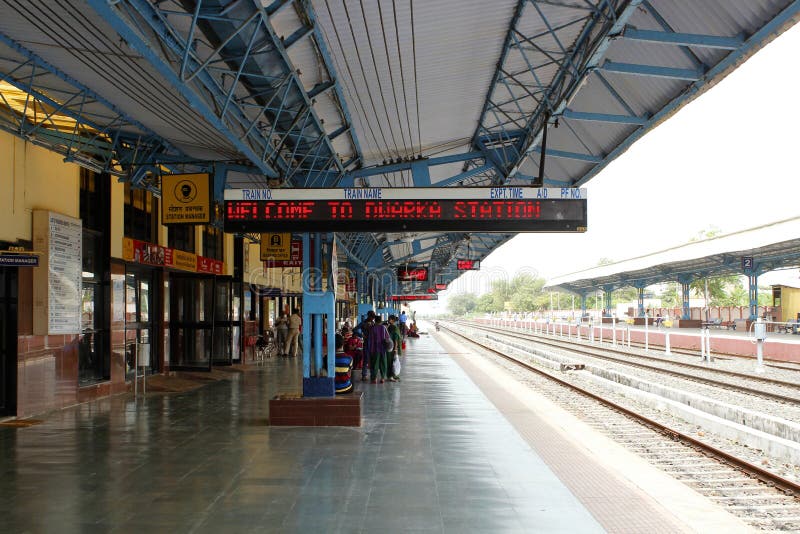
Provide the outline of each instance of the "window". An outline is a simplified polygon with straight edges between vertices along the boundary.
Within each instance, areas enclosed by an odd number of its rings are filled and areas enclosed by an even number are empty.
[[[168,234],[168,246],[171,248],[191,253],[196,253],[195,246],[195,227],[190,225],[174,225],[169,227]]]
[[[83,222],[81,332],[78,349],[79,357],[78,367],[79,373],[79,386],[109,380],[110,374],[109,333],[107,309],[109,258],[110,198],[109,192],[110,176],[80,169],[80,215]]]
[[[125,184],[124,221],[124,234],[128,237],[148,242],[157,242],[155,235],[155,230],[157,226],[157,201],[151,192],[141,189],[134,188],[128,183]]]
[[[203,251],[202,256],[222,261],[223,260],[224,234],[222,230],[212,226],[205,226],[203,232]]]

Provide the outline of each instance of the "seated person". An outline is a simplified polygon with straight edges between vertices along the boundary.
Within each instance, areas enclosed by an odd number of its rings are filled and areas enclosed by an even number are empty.
[[[351,377],[353,364],[353,358],[344,351],[344,344],[342,336],[337,334],[336,339],[335,366],[335,394],[344,394],[352,392],[353,388]]]
[[[407,336],[413,338],[419,338],[419,334],[418,329],[416,323],[410,323],[410,327],[409,325],[408,330]]]
[[[662,323],[664,320],[664,318],[658,313],[655,318],[654,321],[656,326],[659,327]]]
[[[363,341],[361,337],[355,336],[351,336],[344,345],[344,351],[353,359],[354,369],[362,369],[363,353]]]

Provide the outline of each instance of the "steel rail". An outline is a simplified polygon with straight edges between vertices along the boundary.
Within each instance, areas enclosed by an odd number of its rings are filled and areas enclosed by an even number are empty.
[[[635,420],[661,434],[690,446],[722,461],[765,483],[782,491],[788,495],[800,496],[800,484],[794,482],[685,434],[589,391],[561,379],[526,362],[517,359],[455,331],[440,322],[440,327],[461,338],[521,367],[540,375],[569,389],[592,399]]]
[[[726,376],[736,377],[763,383],[791,388],[800,391],[800,384],[796,383],[743,373],[718,369],[712,369],[704,366],[683,362],[675,362],[649,356],[631,353],[608,347],[596,348],[596,349],[621,355],[663,362],[678,366],[705,371]],[[616,361],[630,365],[648,367],[644,365],[617,359],[585,350],[591,348],[572,342],[555,340],[534,334],[527,334],[519,332],[511,332],[494,329],[485,325],[464,323],[470,327],[532,341],[558,348],[566,348],[585,355]],[[674,373],[678,376],[686,376],[696,380],[695,375],[684,375],[675,371],[652,368],[665,373]],[[770,396],[774,394],[753,389],[749,391]],[[737,386],[725,383],[718,383],[743,389],[748,390],[745,386]],[[700,379],[712,384],[718,384],[712,379]],[[800,399],[787,397],[795,402],[800,402]]]

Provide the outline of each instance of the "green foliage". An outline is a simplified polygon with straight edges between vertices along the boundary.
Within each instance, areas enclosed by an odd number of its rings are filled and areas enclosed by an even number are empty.
[[[502,308],[496,309],[494,303],[494,296],[490,293],[486,293],[477,298],[477,301],[475,311],[481,313],[485,313],[498,311]]]
[[[682,298],[680,285],[676,283],[670,283],[662,293],[660,297],[662,302],[662,306],[670,308],[682,307]]]
[[[448,310],[455,316],[463,316],[475,310],[477,302],[477,297],[472,293],[462,293],[448,298]]]
[[[456,308],[460,311],[464,308],[464,295],[471,295],[474,299],[474,306],[466,312],[473,311],[480,313],[498,312],[506,310],[518,312],[524,312],[544,309],[549,307],[549,292],[542,292],[545,280],[527,273],[517,274],[512,280],[500,279],[492,282],[490,292],[477,297],[471,294],[456,295],[456,300],[455,308],[449,303],[452,313],[456,314]]]

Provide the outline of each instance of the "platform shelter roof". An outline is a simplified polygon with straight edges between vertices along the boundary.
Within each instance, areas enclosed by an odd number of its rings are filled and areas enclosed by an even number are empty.
[[[224,188],[263,187],[457,187],[519,185],[573,188],[584,185],[640,138],[720,80],[800,18],[800,0],[436,0],[202,0],[84,0],[54,2],[0,2],[0,128],[64,155],[66,159],[158,192],[159,176],[165,172],[213,172],[218,200]],[[459,276],[452,267],[458,254],[468,250],[473,259],[482,259],[514,235],[505,233],[442,233],[410,235],[340,235],[343,257],[364,268],[415,262],[431,266],[445,283]]]
[[[758,227],[691,242],[686,244],[641,256],[556,277],[550,280],[544,287],[551,290],[563,290],[579,294],[586,294],[602,289],[607,291],[623,287],[644,287],[657,283],[691,281],[698,278],[736,274],[760,274],[779,269],[800,266],[800,218],[793,218]]]

